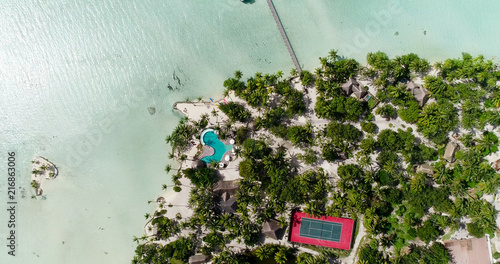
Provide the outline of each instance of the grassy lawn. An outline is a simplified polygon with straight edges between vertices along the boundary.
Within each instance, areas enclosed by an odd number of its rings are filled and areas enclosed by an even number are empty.
[[[379,100],[372,96],[371,95],[367,102],[370,109],[373,109],[379,102]]]

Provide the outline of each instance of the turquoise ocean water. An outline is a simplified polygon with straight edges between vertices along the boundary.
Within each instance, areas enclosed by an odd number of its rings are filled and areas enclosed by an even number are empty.
[[[141,236],[145,221],[143,215],[154,210],[146,201],[154,199],[161,193],[161,184],[171,181],[163,170],[167,162],[168,149],[163,138],[174,128],[179,116],[171,110],[174,102],[188,98],[218,98],[223,89],[222,82],[238,68],[245,73],[283,71],[287,74],[293,65],[265,1],[257,0],[251,4],[243,4],[236,0],[203,1],[199,0],[110,0],[104,1],[76,0],[3,0],[0,4],[0,174],[0,203],[7,208],[6,179],[7,152],[16,151],[17,186],[24,190],[24,198],[17,192],[16,238],[17,244],[16,257],[8,256],[6,246],[1,246],[0,263],[129,263],[135,247],[132,236]],[[415,52],[433,61],[459,56],[462,51],[493,57],[499,54],[500,35],[496,34],[500,21],[497,17],[500,5],[497,1],[482,1],[481,5],[468,1],[387,1],[275,0],[275,4],[300,62],[305,69],[313,70],[318,64],[318,58],[334,48],[363,62],[367,52],[381,50],[391,55]],[[30,160],[37,154],[54,161],[61,173],[57,179],[44,185],[45,199],[32,200],[29,184]],[[5,244],[8,218],[6,210],[0,210],[0,235]],[[157,113],[150,115],[148,107],[154,107]]]

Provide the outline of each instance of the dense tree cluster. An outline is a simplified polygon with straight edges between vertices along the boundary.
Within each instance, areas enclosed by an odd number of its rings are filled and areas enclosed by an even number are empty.
[[[145,244],[139,244],[135,251],[135,255],[132,261],[133,264],[162,264],[167,263],[178,264],[187,263],[190,256],[193,255],[194,245],[194,241],[193,237],[180,237],[180,238],[163,246],[160,244],[153,243]]]
[[[336,83],[329,81],[318,80],[316,85],[324,87],[324,92],[321,92],[318,88],[319,95],[315,107],[315,112],[318,117],[323,118],[340,121],[350,121],[355,122],[359,120],[367,110],[367,106],[366,102],[362,102],[353,97],[348,97],[344,96],[340,87],[340,83]]]
[[[366,69],[364,74],[376,78],[374,84],[380,87],[385,87],[391,84],[395,84],[401,81],[411,79],[411,74],[422,73],[426,72],[431,67],[427,60],[421,58],[417,55],[412,53],[402,56],[398,56],[391,60],[385,53],[379,51],[375,53],[369,53],[367,56],[368,65],[372,67]]]
[[[197,131],[194,126],[191,125],[187,123],[187,119],[182,119],[179,123],[179,124],[170,135],[166,137],[166,142],[170,144],[172,148],[173,151],[182,151],[186,149],[189,144],[189,142],[192,138],[194,133],[198,132]]]
[[[249,120],[251,117],[251,113],[242,105],[238,103],[230,102],[226,103],[228,104],[221,104],[219,105],[219,109],[229,117],[232,122],[236,122],[237,121],[241,122],[245,122]]]
[[[409,123],[414,123],[418,125],[418,130],[427,138],[438,144],[445,144],[449,133],[459,126],[465,129],[474,130],[474,129],[483,130],[486,125],[500,126],[500,114],[496,108],[500,107],[500,93],[496,83],[500,76],[500,72],[493,64],[491,60],[486,61],[481,55],[475,58],[464,52],[461,59],[449,59],[442,63],[435,63],[440,73],[436,76],[429,75],[424,78],[424,87],[436,101],[432,103],[428,103],[422,108],[418,104],[403,82],[410,80],[411,76],[405,73],[403,78],[394,77],[395,67],[393,62],[404,56],[391,60],[383,52],[369,53],[367,59],[370,66],[365,70],[364,75],[370,78],[377,78],[373,81],[382,89],[378,90],[377,97],[384,102],[389,102],[398,107],[397,111],[401,119]],[[425,72],[426,67],[409,67],[410,73]],[[415,61],[414,65],[427,64],[423,62],[417,63],[418,59],[412,55],[410,61]],[[460,104],[460,109],[455,108],[456,104]],[[413,65],[409,63],[400,65]]]

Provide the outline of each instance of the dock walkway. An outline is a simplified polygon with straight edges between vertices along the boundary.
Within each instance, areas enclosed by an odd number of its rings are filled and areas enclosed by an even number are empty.
[[[276,23],[278,27],[284,41],[287,47],[288,51],[299,74],[301,73],[301,68],[299,63],[296,57],[292,47],[287,36],[280,20],[277,13],[273,3],[272,0],[267,0],[268,4],[270,8]]]

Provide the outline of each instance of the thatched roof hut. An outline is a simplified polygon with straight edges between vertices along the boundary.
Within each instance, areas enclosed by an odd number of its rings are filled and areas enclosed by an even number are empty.
[[[454,162],[455,158],[454,159],[455,153],[459,147],[457,143],[455,142],[451,141],[447,144],[443,158],[449,162]]]
[[[416,167],[416,172],[419,173],[424,173],[430,175],[434,175],[434,168],[431,166],[427,164],[421,164]]]
[[[266,221],[263,223],[262,232],[265,236],[272,238],[276,240],[280,240],[283,236],[285,230],[283,229],[278,221],[273,219],[269,219],[271,220]]]
[[[228,181],[223,181],[221,180],[214,184],[214,185],[213,189],[215,193],[222,194],[222,193],[227,192],[234,195],[239,187],[239,182],[238,180]]]
[[[220,207],[222,212],[225,213],[235,213],[238,208],[236,197],[232,196],[227,192],[224,192],[221,196],[221,201],[219,204]]]
[[[422,106],[426,103],[429,98],[429,94],[427,90],[422,87],[418,85],[413,82],[409,82],[407,86],[408,91],[410,91],[419,104],[421,106]]]
[[[357,98],[360,99],[364,97],[367,93],[367,90],[358,82],[353,78],[350,79],[350,80],[342,85],[342,89],[346,95],[350,96],[353,92]]]
[[[210,258],[208,256],[200,254],[196,255],[194,255],[190,257],[188,263],[191,264],[201,264],[206,263],[208,262]]]

